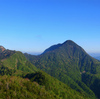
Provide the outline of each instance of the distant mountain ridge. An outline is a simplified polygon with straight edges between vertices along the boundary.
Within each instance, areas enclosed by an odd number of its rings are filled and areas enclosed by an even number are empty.
[[[100,60],[100,53],[89,53],[91,56],[98,60]]]
[[[96,57],[93,58],[96,58],[98,60],[100,60],[100,56]]]

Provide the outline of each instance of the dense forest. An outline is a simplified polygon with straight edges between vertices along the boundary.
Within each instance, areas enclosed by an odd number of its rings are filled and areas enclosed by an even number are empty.
[[[79,92],[84,93],[93,97],[96,95],[96,97],[100,98],[97,87],[95,87],[95,86],[97,82],[97,86],[99,86],[100,72],[100,62],[89,55],[85,52],[85,50],[74,42],[70,40],[68,40],[61,44],[54,45],[47,49],[40,55],[36,56],[27,54],[25,54],[26,58],[34,64],[37,68],[42,70],[54,77],[61,81],[72,88],[73,89]],[[94,83],[90,85],[92,86],[88,86],[87,83],[88,81],[85,82],[86,77],[91,77],[91,74],[93,78],[95,78],[95,80],[93,79],[91,80],[88,78],[91,82],[89,83]],[[84,75],[85,73],[85,77]]]
[[[97,60],[88,55],[81,47],[72,41],[68,40],[62,44],[59,44],[52,46],[44,51],[41,55],[36,56],[27,54],[23,54],[22,52],[8,50],[1,46],[0,47],[0,99],[23,99],[21,98],[28,99],[100,99],[99,92],[100,88],[100,62]]]

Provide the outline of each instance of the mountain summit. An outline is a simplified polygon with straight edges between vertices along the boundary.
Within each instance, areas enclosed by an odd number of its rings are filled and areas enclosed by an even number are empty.
[[[43,54],[48,52],[53,51],[63,46],[64,45],[74,45],[75,43],[73,41],[69,40],[65,41],[64,43],[60,44],[54,45],[50,47],[43,52]]]
[[[81,75],[89,73],[87,74],[92,75],[90,74],[96,75],[99,71],[100,73],[100,62],[88,55],[83,48],[78,45],[74,42],[70,40],[68,40],[61,44],[54,45],[45,50],[41,55],[37,56],[27,55],[28,54],[24,55],[38,68],[41,69],[46,72],[52,76],[56,77],[58,79],[68,85],[72,88],[83,93],[85,92],[90,95],[90,94],[92,95],[93,93],[85,84],[82,80],[82,79],[86,79]]]
[[[67,40],[62,44],[67,44],[65,43],[71,44],[73,43],[77,44],[73,41],[71,40]]]
[[[70,72],[70,71],[69,67],[73,70],[74,74],[75,73],[75,69],[77,69],[79,73],[85,71],[85,72],[89,72],[94,74],[99,71],[95,68],[98,66],[94,63],[98,63],[98,61],[87,54],[84,49],[71,40],[66,40],[68,41],[63,42],[65,43],[54,45],[45,50],[42,54],[33,58],[33,61],[32,59],[30,60],[34,63],[33,64],[37,65],[38,68],[42,68],[42,65],[45,70],[48,68],[49,68],[49,72],[53,71],[52,70],[51,66],[56,67],[57,65],[57,69],[59,69],[63,67],[64,71],[66,72],[66,70],[69,71],[69,72],[67,72],[68,74]],[[26,57],[30,57],[28,56],[26,55]],[[35,59],[36,57],[36,61]]]
[[[53,53],[61,55],[60,56],[60,58],[64,59],[65,57],[68,61],[68,57],[69,59],[71,57],[76,59],[79,58],[80,60],[81,56],[86,57],[84,56],[89,56],[82,47],[81,47],[71,40],[66,40],[68,41],[63,42],[65,43],[54,45],[50,47],[43,52],[43,54],[47,53],[51,53],[52,54]]]
[[[69,69],[70,66],[73,71],[75,74],[75,69],[77,69],[79,73],[85,71],[85,72],[89,72],[94,74],[98,71],[94,65],[95,65],[95,63],[99,62],[93,58],[86,53],[84,49],[71,40],[66,40],[68,41],[63,42],[65,43],[54,45],[45,50],[41,55],[35,57],[34,55],[33,58],[34,56],[33,60],[31,60],[33,59],[29,60],[33,62],[33,64],[37,65],[38,68],[42,68],[42,65],[44,69],[50,68],[49,69],[50,71],[49,72],[53,71],[52,70],[51,66],[52,68],[52,66],[55,67],[57,66],[57,70],[59,67],[59,69],[63,67],[64,70],[65,68],[65,72],[67,69],[67,71],[71,71]],[[31,56],[27,55],[25,56],[28,58]],[[36,61],[35,59],[36,57]],[[72,68],[73,67],[75,68]]]

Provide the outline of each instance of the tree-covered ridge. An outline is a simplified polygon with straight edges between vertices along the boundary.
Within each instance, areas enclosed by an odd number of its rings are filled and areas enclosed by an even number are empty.
[[[10,76],[14,74],[16,71],[17,70],[11,69],[10,69],[7,67],[0,65],[0,75],[3,75],[1,76],[6,75],[10,75]]]
[[[100,74],[99,77],[96,76],[92,74],[88,73],[83,73],[82,76],[82,80],[92,91],[93,89],[93,91],[98,98],[100,99],[100,94],[99,96],[100,88]]]
[[[13,52],[15,53],[11,52],[12,53],[14,54],[12,54],[8,57],[6,57],[2,59],[1,58],[1,62],[2,66],[10,68],[10,69],[19,70],[26,72],[30,72],[37,71],[37,68],[26,59],[24,55],[20,52]]]
[[[58,79],[68,85],[72,88],[80,92],[85,93],[93,97],[95,96],[93,92],[90,87],[86,85],[87,84],[83,82],[82,79],[81,75],[84,73],[89,73],[94,75],[95,76],[100,73],[100,62],[88,55],[84,50],[84,49],[72,41],[70,39],[62,44],[55,45],[51,47],[45,51],[44,52],[44,53],[38,56],[34,56],[26,54],[25,55],[37,68],[41,69],[46,72],[52,76],[56,77]],[[97,96],[98,98],[98,95]]]
[[[71,99],[73,96],[73,99],[76,99],[76,97],[79,99],[81,98],[84,99],[84,97],[87,98],[87,97],[75,91],[68,87],[67,92],[68,94],[66,96],[66,90],[64,93],[65,88],[59,85],[60,86],[54,86],[59,82],[58,80],[55,82],[56,79],[52,81],[51,80],[52,78],[52,77],[51,77],[45,73],[45,75],[43,75],[44,78],[46,74],[47,76],[47,77],[51,78],[49,81],[48,83],[42,83],[44,84],[42,84],[37,81],[41,81],[40,77],[41,79],[42,75],[41,77],[42,70],[41,72],[36,72],[37,70],[35,66],[30,63],[30,62],[26,60],[25,56],[20,52],[13,51],[7,50],[6,49],[4,53],[3,51],[1,54],[5,57],[0,57],[1,58],[0,63],[0,75],[2,75],[0,79],[1,82],[0,91],[1,92],[0,95],[3,99],[9,98],[16,99],[26,98],[27,99],[27,98],[34,99],[32,98],[37,99],[60,99],[60,98],[64,99],[64,97],[70,97],[67,99]],[[28,73],[29,72],[35,72],[32,74],[34,74],[40,78],[33,79],[32,78],[30,82],[30,80],[26,78],[24,78],[22,81],[22,78],[13,76],[13,75],[17,75],[23,77],[24,77],[24,75]],[[39,88],[37,87],[34,88],[34,83],[39,86]],[[50,84],[48,87],[48,84],[49,83],[52,83],[51,82],[54,83],[54,85],[52,88],[52,84]],[[62,94],[59,93],[61,89],[61,87],[63,91]],[[47,80],[48,79],[44,80],[43,78],[43,81],[46,82]],[[56,91],[53,91],[53,88],[54,87],[55,90],[56,88]],[[5,53],[6,52],[7,54],[9,54],[10,55],[5,55]],[[70,91],[71,91],[75,94],[72,94]],[[4,75],[9,75],[7,76],[2,76]],[[34,91],[36,92],[38,93],[34,93]],[[27,80],[29,82],[26,82]],[[32,86],[33,88],[33,89],[31,88]],[[59,90],[57,89],[58,87],[59,89]],[[25,85],[22,84],[24,83]],[[22,85],[24,86],[19,86]],[[24,80],[26,79],[26,81]],[[40,91],[41,89],[41,93]],[[62,95],[63,93],[63,97]],[[38,75],[39,74],[41,75]],[[70,95],[69,93],[70,92]]]
[[[0,53],[0,60],[3,59],[7,58],[14,54],[16,52],[14,51],[9,50],[5,50],[1,52]]]
[[[100,62],[91,57],[79,46],[72,41],[67,41],[62,44],[60,44],[50,47],[50,49],[48,49],[42,54],[38,56],[34,56],[26,54],[25,55],[25,56],[20,52],[17,51],[5,50],[0,53],[1,54],[0,59],[0,75],[8,75],[7,78],[15,77],[15,75],[17,76],[24,77],[24,81],[25,79],[31,82],[29,83],[31,84],[34,82],[38,84],[39,86],[45,88],[42,90],[45,90],[50,96],[48,99],[55,98],[56,96],[56,99],[85,99],[96,99],[95,94],[99,99],[99,95],[98,91],[96,94],[97,87],[99,88],[99,84],[100,72]],[[88,86],[88,83],[83,80],[86,79],[84,78],[92,76],[90,74],[92,74],[94,79],[96,76],[96,80],[91,80],[91,82],[95,82],[90,86],[92,87]],[[30,89],[31,89],[31,85],[29,86],[26,84],[23,88],[27,85],[29,87],[28,91],[27,89],[24,89],[31,95]],[[42,69],[42,70],[47,72],[48,74],[38,70],[37,68]],[[21,97],[21,94],[20,93],[24,91],[20,90],[22,88],[19,88],[20,92],[18,97]],[[11,92],[10,92],[12,89],[9,90],[10,93],[8,94],[12,94],[8,97],[12,97],[13,93]],[[39,98],[36,97],[36,99],[42,99],[42,98],[45,99],[45,97],[43,94],[44,97],[40,98],[40,95]],[[88,76],[82,76],[85,74],[89,74],[90,75]],[[97,82],[97,86],[96,88],[95,85],[96,81]],[[7,93],[4,91],[0,91],[4,93],[1,94]],[[27,60],[30,60],[33,63],[31,63]],[[50,77],[52,76],[56,77],[54,78]],[[31,96],[28,97],[31,99]],[[14,89],[16,86],[15,84]],[[25,96],[25,93],[23,93],[24,95]],[[9,85],[7,84],[6,84],[7,86]],[[33,90],[32,88],[31,92]],[[24,98],[26,98],[26,97],[22,97]],[[2,76],[1,79],[2,81]],[[35,94],[38,95],[40,94]]]
[[[0,63],[0,76],[1,74],[0,81],[0,98],[5,99],[23,99],[21,98],[28,99],[73,99],[89,99],[91,98],[84,93],[81,93],[74,90],[69,87],[56,79],[45,73],[41,71],[37,71],[37,68],[28,61],[26,59],[24,55],[20,52],[16,52],[12,53],[12,51],[9,52],[13,54],[11,54],[9,56],[1,58]],[[30,74],[26,74],[29,73],[30,71]],[[3,53],[2,54],[3,56]],[[22,77],[24,78],[21,78]]]
[[[15,75],[20,76],[24,75],[29,72],[34,72],[38,70],[32,63],[27,60],[23,54],[24,53],[18,52],[20,51],[16,51],[6,50],[6,49],[0,53],[0,75],[11,75],[9,76]]]
[[[0,75],[3,75],[1,76],[0,77],[0,99],[2,96],[2,99],[23,99],[21,98],[29,99],[27,98],[32,99],[47,99],[45,98],[50,99],[90,99],[90,97],[89,97],[83,93],[80,93],[72,89],[66,85],[54,78],[42,71],[35,72],[33,73],[29,73],[24,76],[20,75],[24,78],[23,80],[20,76],[19,78],[20,74],[17,78],[17,76],[12,76],[14,72],[15,72],[17,71],[12,72],[12,69],[7,68],[2,66],[0,69]]]
[[[38,72],[29,74],[26,75],[24,79],[20,77],[15,76],[11,76],[3,75],[5,76],[0,76],[0,98],[5,99],[23,99],[21,98],[28,99],[90,99],[90,98],[72,89],[66,85],[56,79],[45,73],[41,71]]]
[[[17,75],[23,77],[24,79],[21,78],[16,76],[11,76],[19,70],[14,71],[14,69],[9,69],[8,67],[0,66],[0,75],[3,75],[0,78],[0,93],[1,91],[0,95],[0,99],[2,96],[2,99],[20,99],[24,98],[29,99],[27,98],[32,99],[47,99],[45,98],[50,99],[73,99],[71,98],[76,99],[91,99],[83,93],[83,94],[76,91],[72,89],[66,85],[56,79],[45,73],[41,71],[36,72],[28,74],[25,75],[27,76],[24,76],[25,74],[23,76],[21,75]],[[38,86],[38,87],[36,86],[37,84]],[[4,75],[6,76],[3,76]]]
[[[34,81],[38,83],[40,85],[45,86],[45,89],[50,92],[52,89],[52,93],[53,92],[62,99],[80,99],[87,98],[85,99],[89,98],[87,99],[91,98],[87,95],[83,93],[78,92],[74,90],[65,84],[55,78],[52,77],[46,73],[42,71],[39,71],[34,73],[28,74],[24,77],[30,79],[30,81]]]
[[[19,77],[13,76],[9,77],[11,76],[8,76],[4,75],[6,76],[1,76],[0,79],[0,99],[61,99],[52,92],[53,93],[51,93],[47,91],[46,91],[44,86],[40,86],[39,84],[35,82],[31,82],[30,80],[21,78]]]

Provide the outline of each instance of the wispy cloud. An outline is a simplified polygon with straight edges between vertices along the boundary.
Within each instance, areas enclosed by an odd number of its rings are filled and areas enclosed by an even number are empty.
[[[36,35],[36,38],[41,39],[42,39],[42,35]]]

